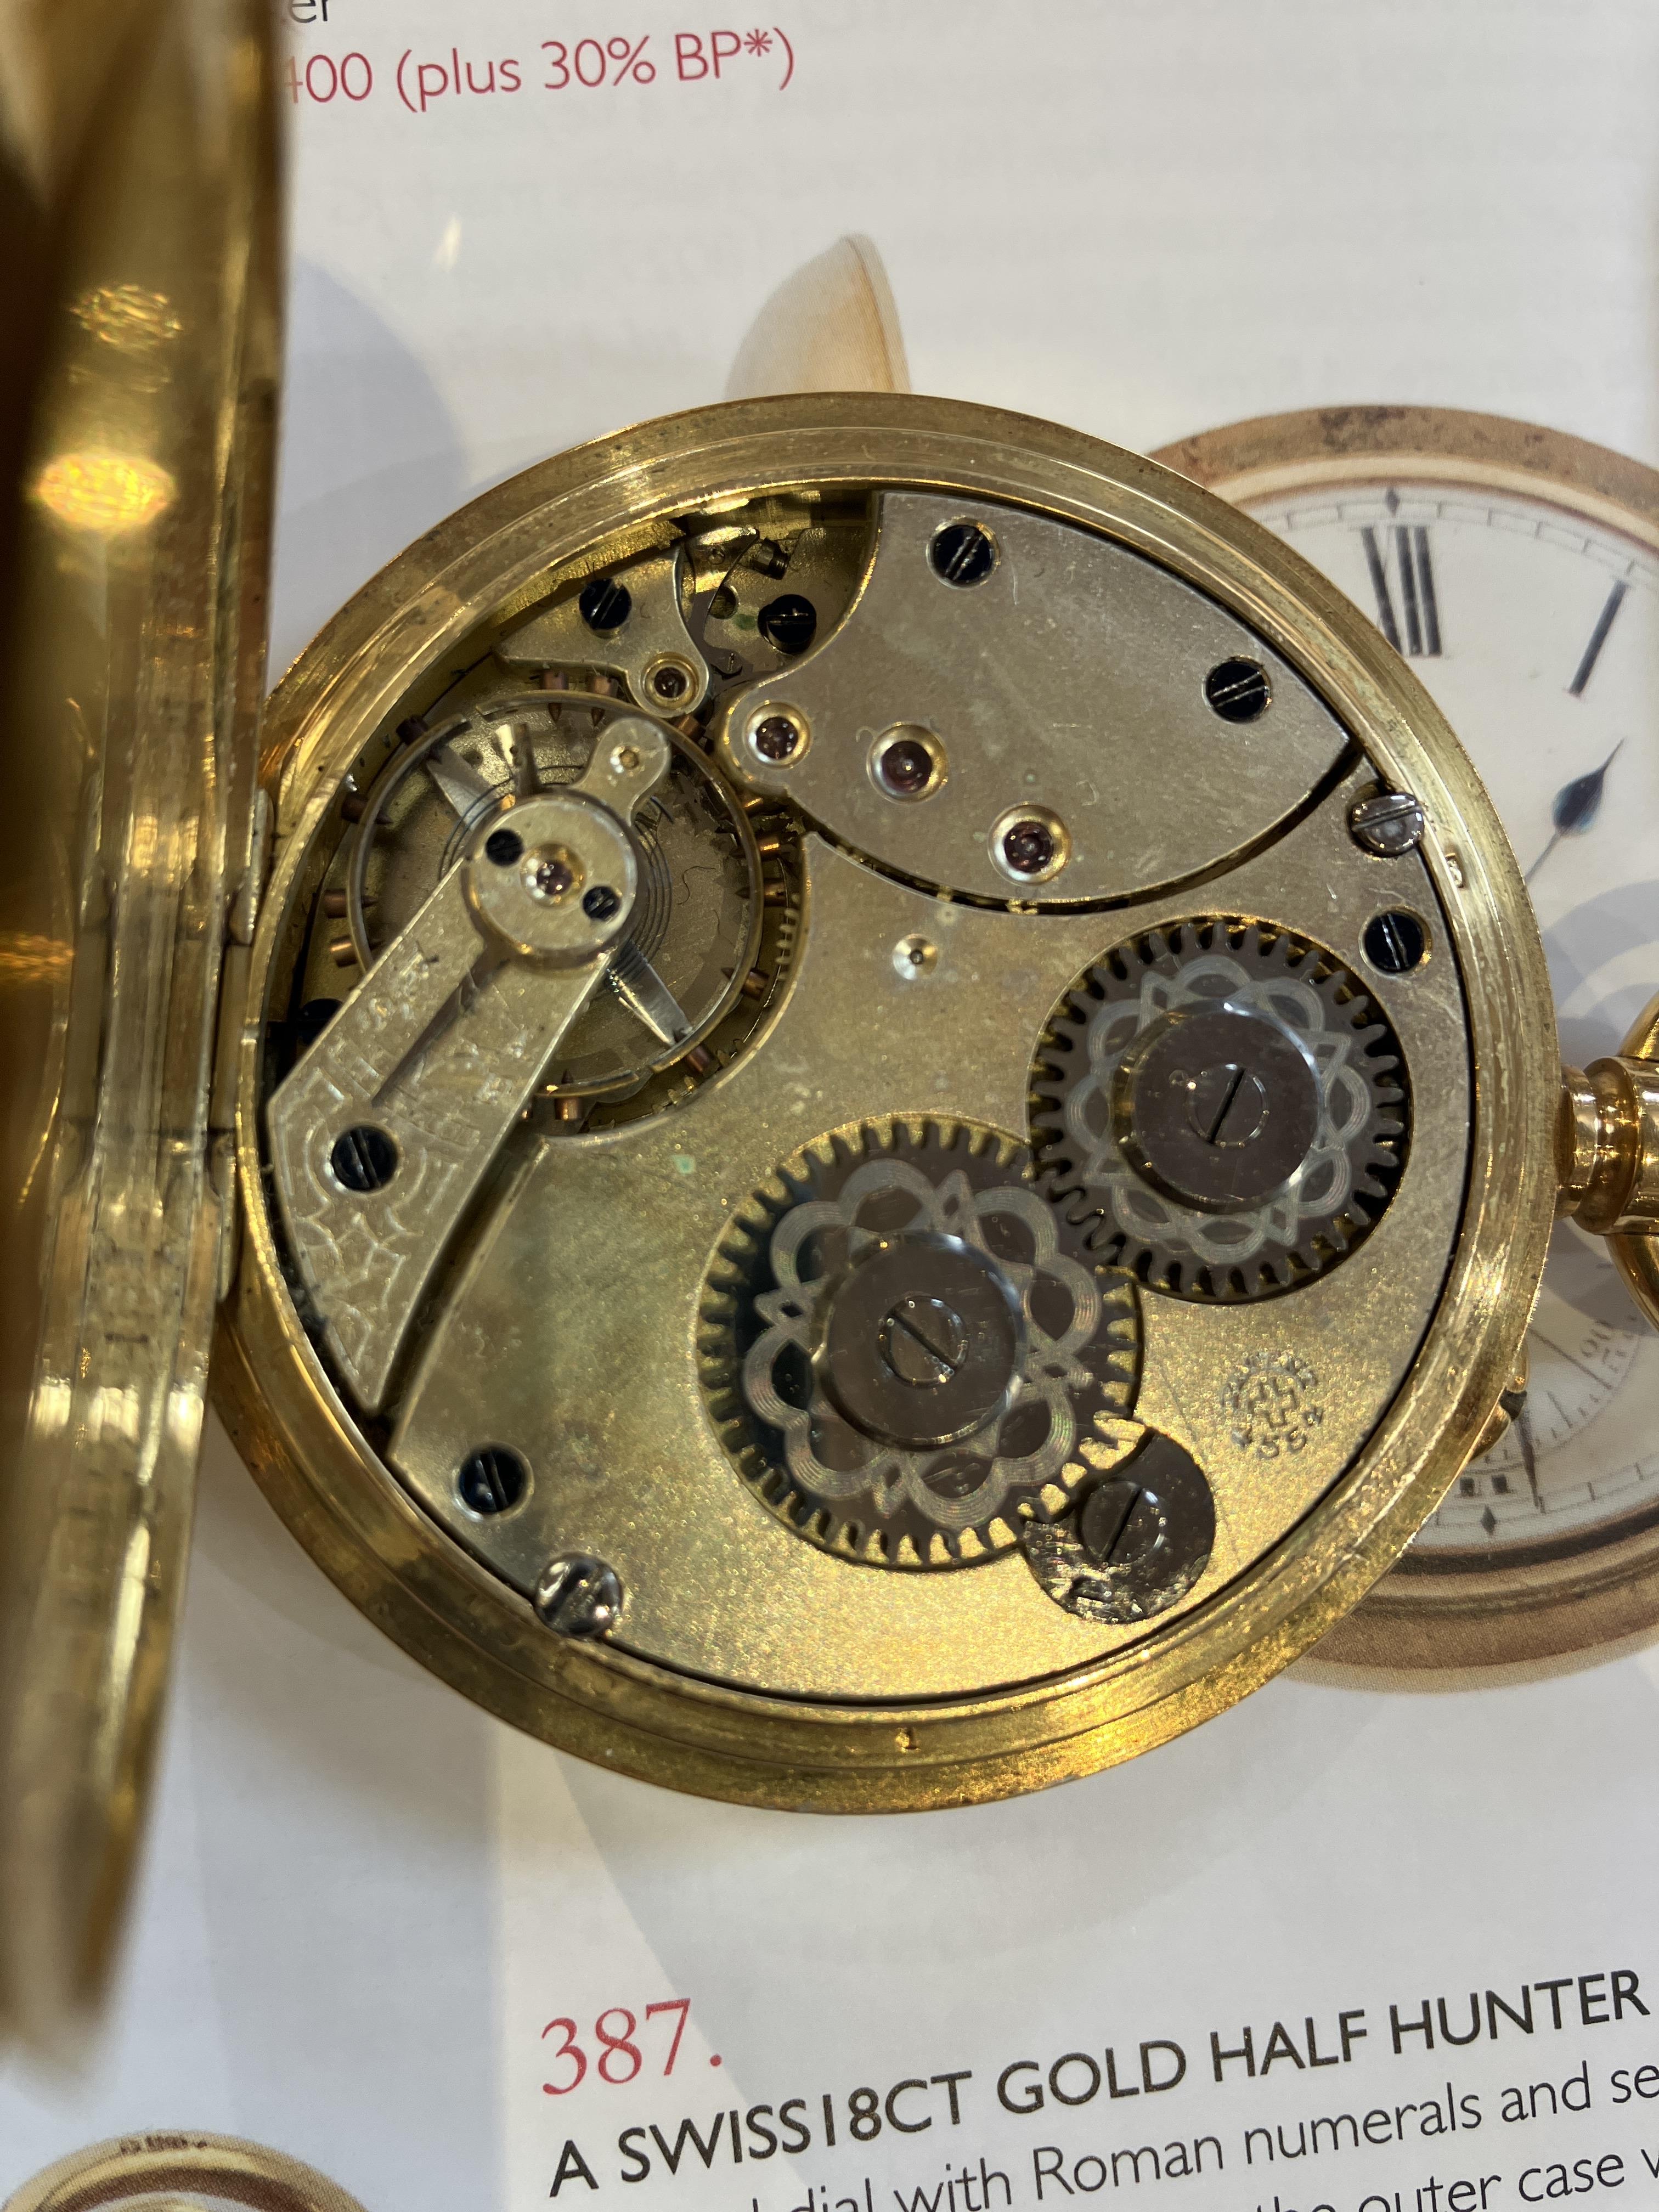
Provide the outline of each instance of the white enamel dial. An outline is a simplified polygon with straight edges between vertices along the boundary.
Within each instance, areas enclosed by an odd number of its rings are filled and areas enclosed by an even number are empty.
[[[1413,481],[1410,472],[1251,501],[1251,511],[1329,575],[1405,653],[1446,714],[1491,790],[1528,880],[1550,961],[1565,1059],[1578,1066],[1615,1050],[1659,981],[1659,553],[1601,519],[1574,510],[1568,487],[1557,501],[1442,480]],[[1530,1382],[1525,1409],[1500,1445],[1469,1468],[1416,1540],[1419,1549],[1486,1554],[1540,1545],[1577,1551],[1622,1535],[1659,1507],[1659,1340],[1637,1312],[1601,1242],[1566,1223],[1558,1228],[1529,1343]]]

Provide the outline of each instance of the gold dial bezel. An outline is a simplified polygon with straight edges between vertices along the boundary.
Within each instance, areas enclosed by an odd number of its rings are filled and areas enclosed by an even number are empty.
[[[1304,1650],[1389,1564],[1455,1476],[1512,1370],[1541,1269],[1555,1194],[1550,1138],[1559,1072],[1543,955],[1516,864],[1480,783],[1425,691],[1344,598],[1261,526],[1155,464],[1048,423],[953,402],[860,393],[746,401],[653,422],[558,457],[487,494],[420,541],[359,594],[297,662],[270,702],[265,772],[278,801],[278,854],[255,945],[239,1069],[238,1158],[246,1216],[240,1277],[225,1313],[215,1373],[218,1401],[246,1459],[295,1534],[346,1593],[421,1662],[504,1719],[599,1763],[667,1785],[744,1802],[819,1810],[898,1809],[991,1800],[1127,1759],[1223,1709]],[[698,1685],[607,1649],[551,1637],[526,1603],[443,1534],[370,1452],[338,1401],[290,1305],[261,1182],[257,1120],[262,1023],[277,945],[307,849],[335,798],[337,775],[425,668],[549,568],[665,514],[708,511],[765,490],[876,483],[1012,501],[1101,531],[1186,577],[1253,626],[1314,685],[1389,778],[1421,796],[1437,832],[1425,856],[1449,921],[1470,1008],[1477,1082],[1469,1198],[1435,1322],[1373,1440],[1318,1509],[1218,1597],[1142,1644],[1057,1678],[915,1710],[796,1703]]]
[[[1421,406],[1371,406],[1302,410],[1239,422],[1165,447],[1156,457],[1229,501],[1247,507],[1310,489],[1374,483],[1389,477],[1515,495],[1560,507],[1577,519],[1659,553],[1659,472],[1604,447],[1539,426],[1468,410]],[[1312,1656],[1319,1666],[1435,1675],[1492,1667],[1535,1669],[1540,1663],[1627,1642],[1659,1628],[1659,1521],[1653,1525],[1565,1556],[1463,1571],[1406,1554],[1355,1610],[1330,1630]]]

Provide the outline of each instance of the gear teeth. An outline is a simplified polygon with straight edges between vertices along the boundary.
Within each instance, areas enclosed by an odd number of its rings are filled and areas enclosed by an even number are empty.
[[[1055,1009],[1035,1053],[1028,1088],[1028,1113],[1037,1186],[1068,1227],[1083,1237],[1099,1272],[1115,1267],[1154,1295],[1228,1304],[1277,1294],[1310,1281],[1346,1255],[1381,1218],[1405,1166],[1409,1127],[1409,1085],[1397,1038],[1364,986],[1328,948],[1284,927],[1247,916],[1217,915],[1188,918],[1159,926],[1113,946],[1069,989]],[[1091,1188],[1066,1122],[1066,1102],[1076,1084],[1092,1079],[1094,1070],[1080,1055],[1097,1012],[1109,1000],[1130,1005],[1140,999],[1147,974],[1159,968],[1173,978],[1191,959],[1222,951],[1264,974],[1277,973],[1315,991],[1331,1029],[1349,1046],[1348,1066],[1364,1076],[1372,1102],[1364,1124],[1351,1145],[1348,1195],[1334,1216],[1305,1216],[1295,1242],[1273,1244],[1249,1263],[1206,1258],[1183,1243],[1148,1241],[1125,1229],[1113,1215],[1109,1187]],[[1204,1218],[1165,1200],[1173,1215]]]
[[[1020,1190],[1028,1206],[1036,1182],[1029,1153],[1009,1133],[972,1122],[925,1113],[846,1126],[816,1138],[779,1167],[732,1213],[708,1269],[699,1302],[694,1345],[705,1401],[721,1445],[762,1503],[804,1539],[849,1564],[918,1572],[969,1567],[1015,1548],[1029,1522],[1063,1513],[1090,1469],[1079,1460],[1068,1462],[1023,1492],[1016,1473],[1006,1477],[1000,1503],[985,1519],[965,1528],[945,1528],[933,1516],[918,1478],[947,1450],[898,1455],[913,1463],[902,1504],[864,1491],[848,1496],[812,1493],[780,1455],[775,1436],[749,1407],[743,1382],[744,1363],[761,1329],[752,1316],[754,1296],[770,1279],[769,1257],[776,1225],[795,1205],[834,1198],[855,1169],[872,1160],[905,1158],[923,1168],[937,1192],[949,1177],[965,1176],[975,1193]],[[1127,1274],[1092,1266],[1102,1290],[1101,1318],[1081,1365],[1081,1379],[1063,1384],[1082,1423],[1125,1415],[1133,1401],[1139,1370],[1139,1316]],[[1066,1264],[1092,1263],[1083,1237],[1061,1222],[1059,1244]]]

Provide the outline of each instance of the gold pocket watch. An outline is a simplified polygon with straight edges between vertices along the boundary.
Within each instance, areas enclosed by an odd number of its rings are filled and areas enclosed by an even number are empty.
[[[6,1279],[46,1289],[15,1330],[0,1861],[7,2002],[43,2040],[94,2000],[116,1922],[175,1607],[208,1370],[241,1453],[301,1541],[373,1619],[446,1680],[531,1733],[633,1775],[750,1803],[835,1811],[960,1805],[1045,1785],[1132,1755],[1222,1709],[1303,1651],[1379,1576],[1504,1419],[1560,1188],[1641,1272],[1654,1197],[1650,1071],[1611,1057],[1563,1085],[1544,956],[1520,872],[1480,781],[1407,660],[1273,532],[1168,469],[1048,423],[951,403],[872,393],[757,399],[652,422],[552,459],[478,499],[381,572],[294,666],[253,728],[271,361],[258,11],[224,3],[222,41],[178,72],[159,12],[118,131],[92,135],[23,464],[9,986],[39,1047],[9,1069],[18,1188]]]

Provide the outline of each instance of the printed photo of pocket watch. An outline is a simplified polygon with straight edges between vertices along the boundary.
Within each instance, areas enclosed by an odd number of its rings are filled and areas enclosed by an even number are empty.
[[[1560,1190],[1642,1279],[1659,1205],[1659,1068],[1635,1049],[1563,1079],[1539,928],[1492,801],[1408,660],[1274,532],[1177,473],[1072,431],[1001,411],[879,392],[749,399],[641,425],[529,469],[430,532],[349,603],[256,714],[276,352],[264,11],[222,0],[147,15],[116,127],[76,139],[36,257],[45,349],[15,431],[21,496],[8,548],[15,762],[7,854],[9,1156],[6,1645],[0,1687],[0,1987],[21,2030],[66,2040],[106,1976],[167,1669],[208,1379],[242,1456],[301,1543],[375,1621],[440,1676],[518,1727],[629,1774],[747,1803],[833,1811],[956,1806],[1044,1786],[1133,1755],[1224,1708],[1309,1648],[1392,1562],[1505,1414]]]
[[[1659,474],[1606,448],[1532,425],[1444,408],[1354,406],[1261,418],[1183,441],[1159,457],[1247,508],[1330,576],[1410,660],[1468,748],[1516,848],[1544,938],[1565,1057],[1580,1066],[1613,1051],[1643,1018],[1659,944]],[[1469,1463],[1396,1567],[1320,1645],[1320,1659],[1405,1670],[1501,1667],[1600,1649],[1659,1624],[1659,1339],[1602,1239],[1585,1233],[1580,1217],[1559,1222],[1528,1339],[1526,1385],[1501,1440]]]

